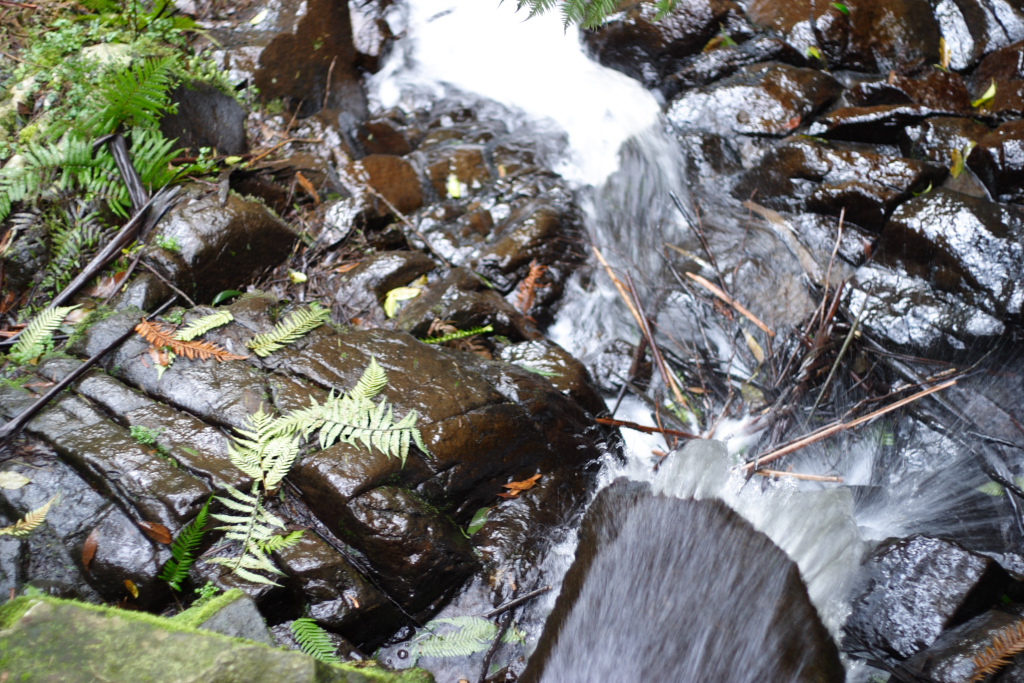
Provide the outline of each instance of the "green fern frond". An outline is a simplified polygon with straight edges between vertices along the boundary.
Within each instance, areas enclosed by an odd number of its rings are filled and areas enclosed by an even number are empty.
[[[257,335],[245,345],[258,356],[265,357],[288,344],[297,340],[306,334],[329,320],[330,311],[313,301],[306,309],[295,311],[279,324],[269,333]]]
[[[280,551],[296,545],[302,538],[304,531],[300,530],[293,531],[286,535],[275,535],[268,541],[259,543],[261,548],[267,554]]]
[[[390,457],[396,457],[405,465],[411,443],[415,443],[425,454],[430,454],[419,430],[415,425],[418,419],[418,411],[412,410],[398,423],[394,423],[392,407],[384,400],[375,405],[368,400],[356,401],[348,395],[324,405],[324,426],[320,429],[319,442],[321,448],[327,448],[339,441],[355,445],[360,442],[369,450],[376,448]]]
[[[181,341],[190,341],[218,327],[228,324],[234,320],[232,313],[228,310],[224,310],[193,320],[189,325],[175,333],[174,338]]]
[[[58,497],[54,496],[42,506],[29,512],[21,519],[14,524],[6,527],[0,528],[0,536],[8,535],[20,538],[26,537],[37,528],[45,522],[46,516],[51,507]]]
[[[465,330],[460,330],[443,336],[420,339],[423,342],[429,344],[444,344],[448,342],[472,336],[493,332],[494,330],[493,325],[485,325],[487,326],[475,327]]]
[[[94,114],[84,122],[83,132],[87,138],[112,132],[121,124],[157,126],[161,115],[169,106],[169,93],[172,83],[171,70],[174,63],[174,58],[140,60],[112,77],[106,87],[102,88],[97,97],[98,106]]]
[[[28,363],[42,355],[48,350],[53,334],[70,312],[80,307],[80,305],[65,307],[56,307],[45,310],[33,319],[28,325],[10,351],[11,359],[20,364]]]
[[[254,483],[248,495],[228,485],[228,496],[218,496],[217,500],[230,510],[242,514],[212,514],[213,518],[225,523],[217,530],[223,530],[227,539],[240,542],[241,552],[237,557],[215,557],[206,561],[228,566],[233,573],[252,582],[273,585],[280,585],[257,572],[265,572],[273,574],[283,574],[273,564],[261,547],[261,543],[270,542],[274,535],[274,528],[284,529],[284,523],[264,508],[258,481]]]
[[[426,625],[425,632],[413,640],[410,650],[414,657],[465,657],[488,650],[498,634],[498,626],[489,620],[481,617],[471,616],[460,616],[433,620]],[[513,626],[506,631],[502,639],[504,643],[522,642],[524,635],[521,630]]]
[[[131,154],[134,166],[139,174],[142,184],[152,191],[170,184],[178,178],[180,172],[171,166],[171,161],[180,155],[182,149],[176,147],[176,139],[166,139],[159,130],[137,128],[132,130],[128,136],[131,142]]]
[[[303,652],[320,661],[331,664],[340,664],[341,660],[337,657],[335,645],[331,641],[329,635],[312,618],[300,618],[291,623],[290,629]]]
[[[209,515],[208,511],[212,498],[207,501],[194,520],[185,527],[171,545],[172,558],[167,561],[158,577],[167,582],[174,590],[181,591],[181,583],[188,578],[189,572],[196,559],[195,553],[202,541]]]
[[[368,400],[377,396],[388,383],[388,378],[386,373],[376,360],[376,357],[371,357],[370,362],[364,371],[356,385],[349,393],[350,397],[356,401]]]

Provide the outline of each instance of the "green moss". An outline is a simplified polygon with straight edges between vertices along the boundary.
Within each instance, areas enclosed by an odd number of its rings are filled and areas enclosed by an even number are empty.
[[[19,597],[9,601],[0,607],[0,631],[7,630],[25,614],[34,603],[33,599],[26,597]]]
[[[170,618],[173,621],[193,629],[204,623],[218,611],[244,596],[244,592],[239,589],[235,588],[214,597],[197,606],[188,609]]]

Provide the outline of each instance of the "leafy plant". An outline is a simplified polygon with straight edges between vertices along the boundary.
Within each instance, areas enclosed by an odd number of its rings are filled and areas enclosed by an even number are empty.
[[[427,624],[424,632],[413,640],[409,652],[414,658],[423,657],[464,657],[488,650],[498,635],[498,626],[488,619],[475,616],[460,616],[433,620]],[[523,643],[526,634],[513,625],[502,638],[502,643]]]
[[[180,341],[175,336],[175,331],[166,324],[144,320],[135,327],[137,333],[154,346],[159,348],[166,347],[172,350],[175,354],[184,356],[190,359],[206,360],[212,358],[221,362],[229,360],[241,360],[248,357],[230,353],[225,349],[209,342],[195,341]]]
[[[545,13],[556,6],[560,6],[565,28],[576,23],[584,28],[597,28],[606,21],[608,17],[619,9],[621,3],[617,0],[519,0],[518,8],[528,7],[530,12],[530,17]],[[675,6],[675,0],[657,0],[653,3],[656,9],[656,20],[660,20],[669,14]]]
[[[327,632],[317,625],[316,621],[310,618],[300,618],[292,622],[290,628],[302,651],[320,661],[331,664],[340,664],[341,660],[337,657],[335,645],[331,641]]]
[[[45,310],[33,319],[24,330],[10,351],[10,358],[17,363],[22,364],[28,363],[36,359],[48,351],[52,346],[52,338],[53,334],[70,312],[80,307],[79,305],[65,307],[55,307]]]
[[[423,342],[429,344],[443,344],[452,341],[481,334],[493,332],[493,325],[487,325],[485,326],[474,327],[466,330],[457,330],[454,332],[439,336],[422,339]]]
[[[42,506],[29,512],[21,519],[14,524],[6,527],[0,528],[0,536],[8,535],[20,538],[26,537],[45,522],[46,516],[57,496],[54,496]]]
[[[283,321],[274,327],[272,331],[264,334],[257,335],[245,345],[258,356],[265,357],[302,337],[306,334],[330,319],[330,311],[313,301],[307,308],[293,312]]]
[[[208,512],[212,497],[204,505],[194,520],[184,527],[172,544],[171,548],[172,558],[166,562],[158,578],[166,581],[174,590],[181,591],[181,584],[188,578],[189,572],[196,559],[196,553],[202,541],[209,516]]]
[[[223,310],[194,320],[184,328],[178,331],[173,335],[176,340],[183,341],[190,341],[218,327],[228,324],[234,320],[232,313],[227,310]]]
[[[142,60],[112,76],[96,94],[94,114],[85,119],[82,131],[86,136],[101,135],[112,132],[123,123],[134,125],[158,125],[160,115],[168,109],[169,103],[168,92],[172,84],[171,71],[173,57]]]
[[[275,418],[261,407],[249,417],[249,426],[239,429],[229,448],[229,458],[236,467],[254,480],[247,494],[229,486],[227,496],[217,497],[232,514],[213,514],[214,518],[226,524],[217,528],[226,531],[228,539],[240,542],[240,552],[237,556],[213,558],[209,561],[225,565],[242,577],[258,583],[275,584],[257,571],[281,574],[266,555],[299,540],[295,533],[283,537],[275,531],[285,528],[283,522],[264,508],[265,499],[276,491],[298,457],[300,443],[319,430],[319,446],[325,448],[339,441],[378,450],[405,463],[411,443],[416,443],[425,453],[429,453],[416,424],[418,413],[412,410],[399,422],[394,422],[392,409],[385,399],[375,404],[373,400],[387,384],[387,374],[373,357],[354,388],[341,396],[330,395],[323,404],[313,402],[309,407]]]
[[[285,536],[275,535],[267,542],[260,544],[263,551],[268,554],[280,551],[291,547],[299,543],[305,531],[299,529],[291,532]]]

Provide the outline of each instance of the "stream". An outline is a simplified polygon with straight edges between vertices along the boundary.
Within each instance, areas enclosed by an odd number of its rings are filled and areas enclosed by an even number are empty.
[[[562,175],[573,182],[584,207],[589,236],[623,278],[629,278],[648,314],[657,319],[658,344],[702,355],[741,391],[759,372],[735,327],[703,312],[670,267],[665,244],[675,245],[703,264],[699,231],[723,271],[730,272],[731,293],[778,329],[799,324],[818,306],[800,263],[800,245],[757,220],[717,184],[714,155],[700,154],[701,138],[688,139],[667,121],[657,96],[635,81],[586,57],[576,29],[564,30],[556,13],[529,19],[511,3],[450,2],[443,5],[414,0],[395,17],[406,33],[386,67],[371,81],[371,99],[379,106],[411,105],[426,93],[439,98],[449,87],[508,106],[516,118],[509,125],[534,130]],[[768,435],[755,400],[740,412],[718,403],[719,416],[690,417],[687,427],[725,442],[727,451],[685,457],[662,437],[625,430],[625,460],[608,459],[600,476],[602,488],[622,476],[670,497],[720,499],[768,536],[796,562],[823,623],[837,641],[850,610],[849,593],[857,568],[873,546],[884,539],[921,533],[955,539],[974,549],[1002,553],[1021,541],[1013,510],[977,492],[986,482],[982,442],[969,433],[970,417],[958,433],[919,415],[893,420],[891,416],[802,449],[788,463],[797,472],[841,477],[843,484],[780,479],[771,485],[729,469]],[[646,612],[659,597],[652,568],[623,575],[613,564],[600,579],[617,601],[609,623],[587,626],[588,645],[574,652],[589,663],[543,680],[630,680],[626,662],[643,657],[673,658],[664,627],[715,650],[701,630],[715,620],[694,618],[683,609],[668,621],[616,618],[614,610]],[[591,368],[600,367],[612,340],[641,341],[635,321],[605,273],[595,269],[588,277],[575,276],[549,335]],[[684,664],[658,667],[650,680],[691,680],[699,674],[713,681],[732,656],[736,666],[746,655],[722,649],[716,664],[706,652]],[[715,539],[685,541],[677,548],[665,520],[651,522],[652,545],[669,544],[682,557],[728,555]],[[986,370],[1014,373],[1015,360],[1006,342],[978,350],[964,349],[959,362],[981,362]],[[547,557],[543,573],[557,584],[573,559],[578,536],[571,532]],[[655,425],[651,408],[628,393],[622,401],[607,400],[617,419]],[[537,646],[541,624],[556,600],[554,592],[535,602],[523,620],[529,651]],[[829,409],[835,411],[857,399],[850,384],[839,384]],[[749,618],[732,639],[756,643],[763,625]],[[868,680],[874,669],[846,658],[848,680]],[[997,395],[1006,385],[989,387],[984,377],[971,380],[972,391]],[[427,663],[441,681],[456,680],[457,672]],[[757,680],[788,680],[762,670]],[[850,275],[837,265],[832,280]],[[607,370],[625,374],[628,362]],[[709,604],[728,599],[708,593]]]

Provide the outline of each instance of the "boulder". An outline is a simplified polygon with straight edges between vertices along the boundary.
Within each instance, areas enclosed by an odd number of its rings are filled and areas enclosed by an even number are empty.
[[[837,650],[810,601],[796,565],[764,535],[720,501],[679,499],[649,494],[648,486],[620,479],[600,493],[585,517],[575,558],[537,647],[519,680],[527,683],[620,680],[841,681],[846,677]]]
[[[971,152],[966,161],[996,200],[1003,202],[1024,202],[1024,121],[1018,120],[1005,123],[977,139],[977,145]]]
[[[1012,640],[1011,630],[1022,621],[1020,605],[1009,607],[1010,611],[998,610],[989,611],[946,631],[926,649],[916,654],[907,661],[907,668],[920,672],[936,683],[958,683],[971,680],[978,671],[974,658],[984,654],[987,648],[994,648],[993,640],[1001,635]],[[1007,681],[1019,681],[1019,668],[1017,675],[1005,674],[998,680]]]
[[[957,71],[964,71],[974,66],[985,56],[1024,38],[1024,13],[1019,5],[1011,0],[939,0],[934,3],[936,18],[950,54],[950,67]]]
[[[245,131],[246,111],[238,101],[209,84],[195,82],[180,85],[170,93],[170,101],[176,105],[176,111],[167,114],[161,119],[160,128],[165,137],[176,140],[175,144],[197,154],[201,148],[208,147],[223,155],[241,155],[248,151]]]

